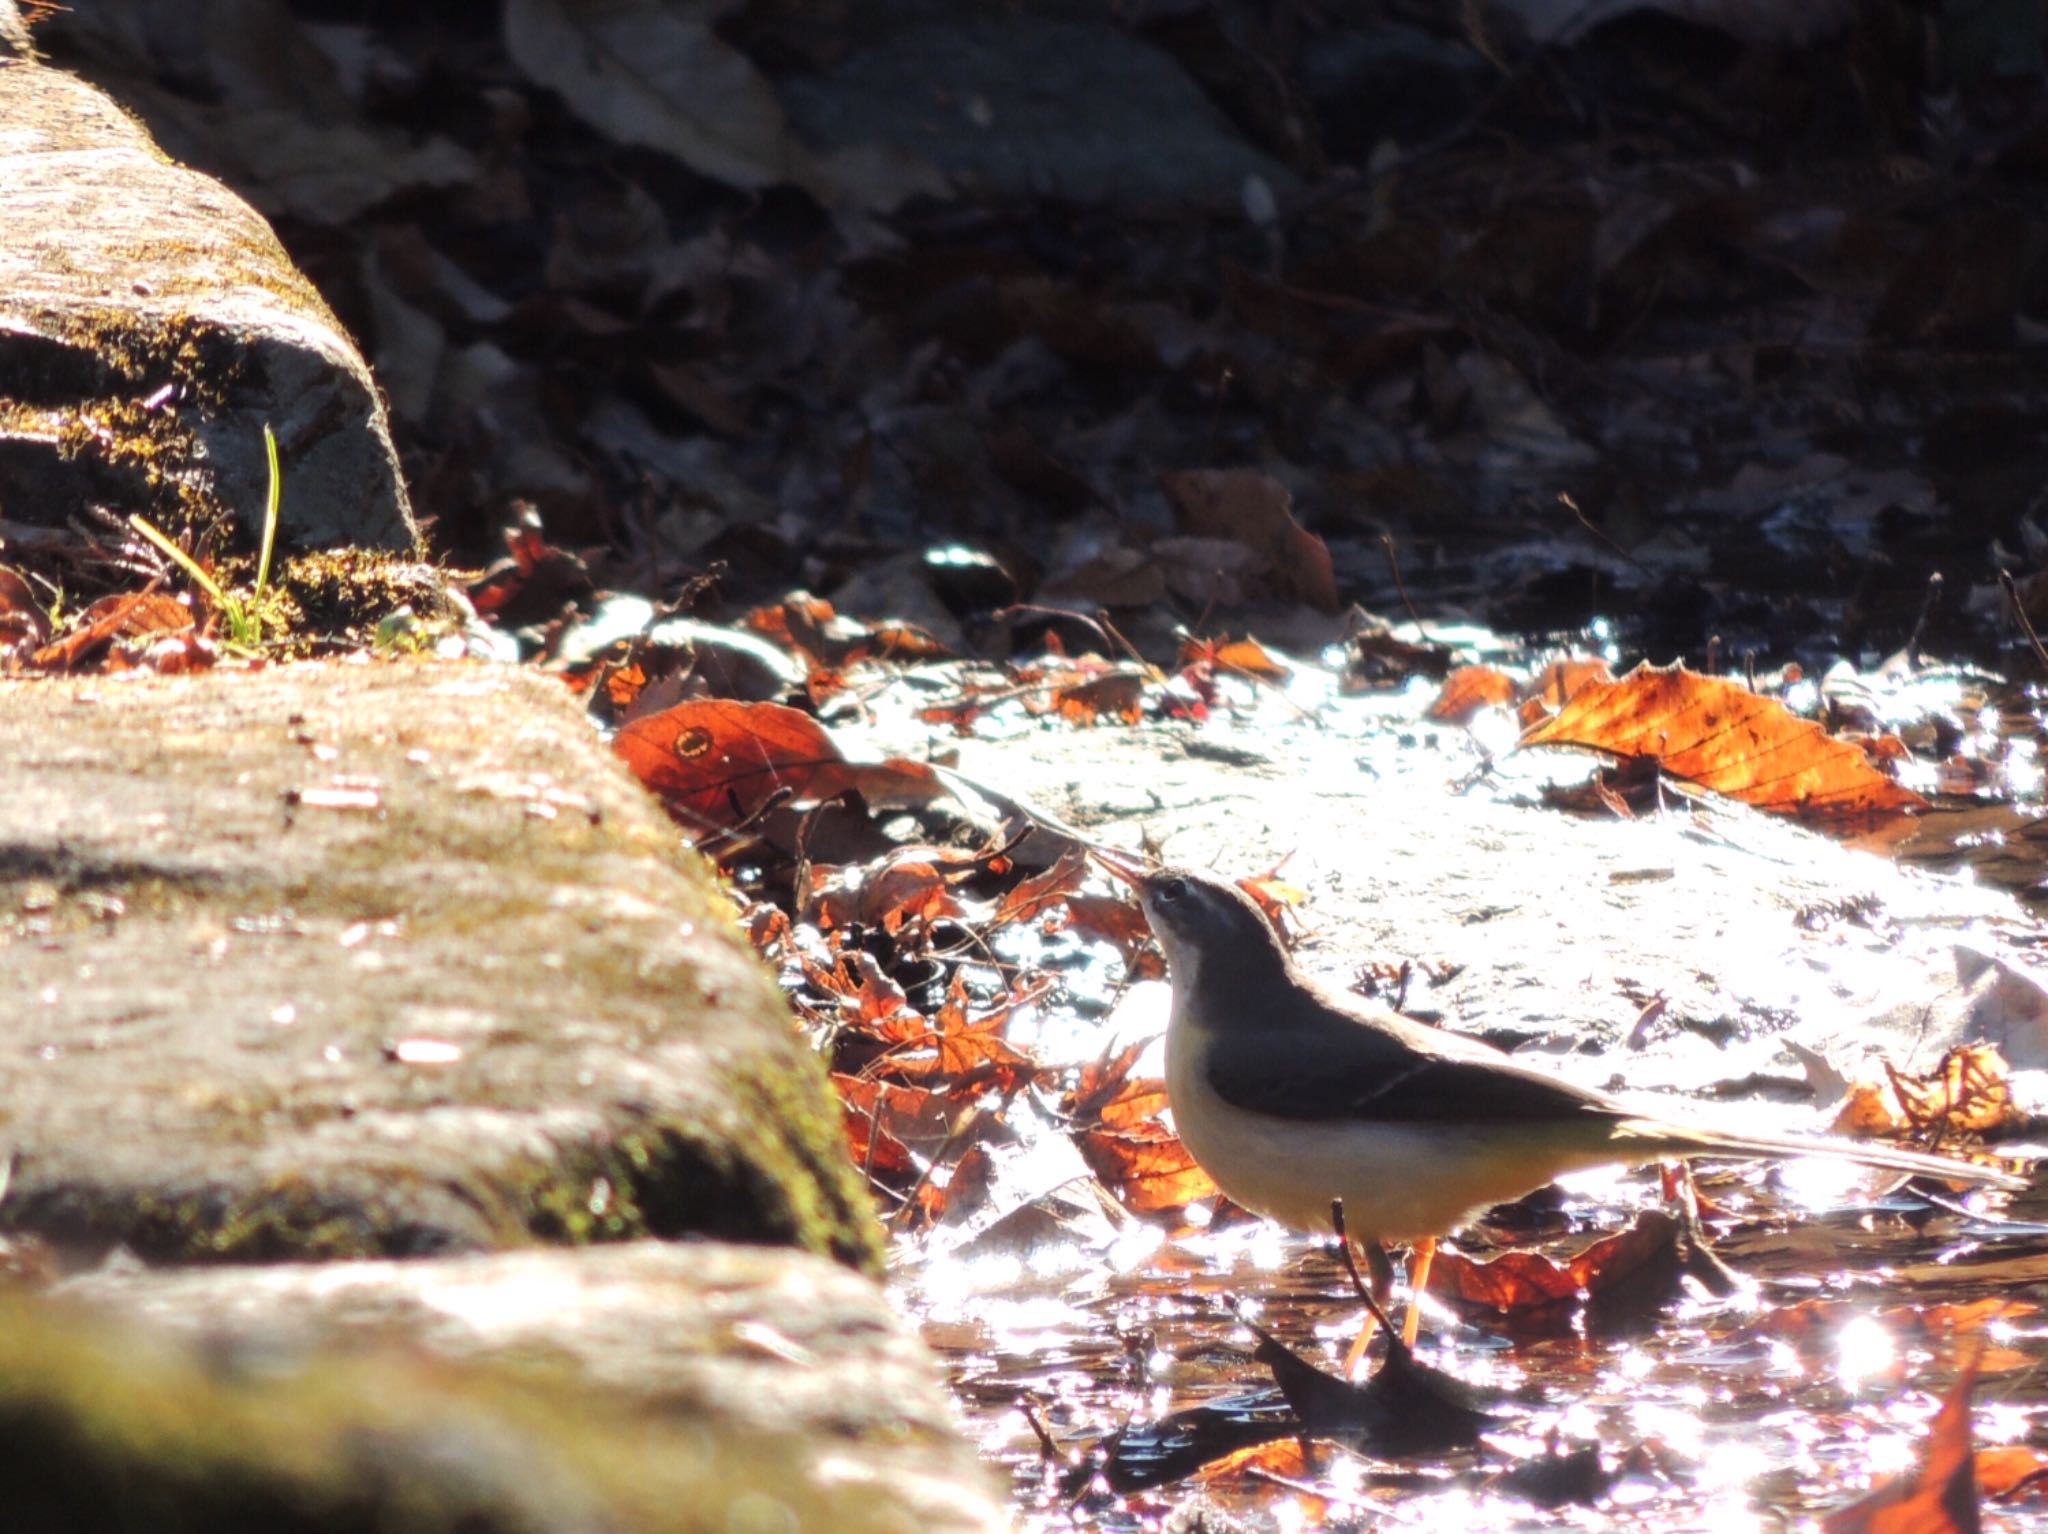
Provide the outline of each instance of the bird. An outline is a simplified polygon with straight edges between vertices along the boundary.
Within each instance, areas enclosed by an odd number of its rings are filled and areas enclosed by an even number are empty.
[[[1495,1204],[1512,1201],[1570,1171],[1699,1156],[1756,1159],[1820,1156],[1966,1183],[2018,1189],[2026,1182],[2000,1170],[1938,1155],[1832,1137],[1729,1131],[1653,1112],[1525,1063],[1476,1038],[1419,1024],[1386,1007],[1331,993],[1302,974],[1258,904],[1232,881],[1180,867],[1148,872],[1118,857],[1097,859],[1134,888],[1166,960],[1172,995],[1165,1043],[1167,1099],[1184,1146],[1229,1199],[1259,1215],[1303,1231],[1330,1231],[1332,1201],[1341,1201],[1344,1230],[1354,1242],[1410,1245],[1410,1295],[1402,1340],[1413,1345],[1419,1314],[1415,1306],[1436,1241]]]

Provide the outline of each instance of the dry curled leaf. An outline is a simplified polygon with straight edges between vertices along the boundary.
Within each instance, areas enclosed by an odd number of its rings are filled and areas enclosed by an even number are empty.
[[[877,1081],[835,1071],[830,1078],[842,1104],[842,1119],[854,1165],[871,1176],[891,1182],[915,1177],[921,1169],[921,1160],[934,1156],[950,1135],[952,1119],[961,1109],[948,1095],[920,1087]]]
[[[1275,657],[1256,639],[1248,636],[1237,640],[1201,640],[1186,636],[1181,640],[1175,664],[1177,668],[1211,668],[1277,684],[1286,682],[1292,676],[1292,668]]]
[[[1133,1078],[1130,1073],[1146,1046],[1142,1042],[1084,1067],[1073,1089],[1063,1098],[1062,1112],[1077,1124],[1076,1143],[1095,1176],[1130,1210],[1139,1214],[1169,1212],[1217,1195],[1218,1189],[1177,1137],[1159,1118],[1167,1103],[1164,1082],[1156,1078]]]
[[[1076,1135],[1078,1149],[1098,1179],[1134,1214],[1170,1213],[1217,1195],[1218,1188],[1177,1138],[1163,1132],[1155,1136],[1091,1129]]]
[[[1513,701],[1517,691],[1514,682],[1506,673],[1490,666],[1468,665],[1454,670],[1444,681],[1438,695],[1427,711],[1427,717],[1455,724],[1467,723],[1488,707],[1504,706]]]
[[[1556,715],[1523,733],[1521,747],[1551,746],[1590,750],[1621,758],[1650,758],[1668,775],[1772,813],[1822,820],[1888,816],[1926,807],[1926,800],[1881,774],[1855,745],[1828,737],[1818,724],[1795,716],[1779,702],[1748,691],[1739,684],[1673,667],[1655,668],[1644,665],[1617,681],[1587,683]]]
[[[880,928],[893,937],[909,923],[929,924],[944,919],[959,919],[969,914],[968,907],[955,893],[955,886],[982,870],[986,860],[972,853],[927,846],[907,847],[873,864],[827,869],[812,867],[812,884],[806,900],[805,917],[827,932],[856,923]]]
[[[1114,671],[1059,689],[1053,695],[1058,714],[1070,723],[1087,726],[1108,719],[1134,726],[1141,718],[1141,700],[1145,677],[1135,671]]]
[[[1950,1049],[1932,1071],[1920,1076],[1902,1072],[1884,1062],[1881,1075],[1854,1080],[1832,1126],[1834,1133],[1862,1136],[1910,1135],[1918,1139],[1937,1141],[1958,1135],[1986,1135],[2018,1127],[2026,1119],[2013,1097],[2009,1068],[1995,1044],[1974,1044]]]
[[[1030,919],[1046,909],[1063,903],[1079,889],[1090,868],[1086,855],[1077,848],[1070,848],[1045,870],[1021,881],[1002,898],[990,922],[992,928]]]
[[[169,595],[152,591],[102,597],[77,617],[64,636],[35,651],[30,662],[40,669],[73,670],[98,658],[115,642],[152,635],[181,633],[195,626],[192,609]]]

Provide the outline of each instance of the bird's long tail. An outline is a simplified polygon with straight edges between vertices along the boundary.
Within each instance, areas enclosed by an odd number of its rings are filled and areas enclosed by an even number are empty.
[[[1737,1132],[1682,1126],[1647,1117],[1624,1119],[1615,1125],[1615,1139],[1642,1142],[1646,1157],[1722,1156],[1747,1159],[1817,1157],[1850,1161],[1871,1167],[2017,1191],[2028,1186],[2027,1181],[2000,1168],[1884,1144],[1830,1136]]]

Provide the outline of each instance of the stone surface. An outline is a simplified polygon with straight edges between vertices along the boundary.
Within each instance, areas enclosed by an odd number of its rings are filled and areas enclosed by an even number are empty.
[[[795,1244],[873,1266],[881,1244],[818,1064],[676,831],[595,737],[566,688],[539,674],[487,667],[376,663],[312,665],[166,679],[0,684],[0,942],[7,1027],[0,1035],[0,1139],[17,1157],[0,1228],[37,1232],[89,1256],[118,1242],[154,1261],[407,1254],[692,1233]]]
[[[532,1442],[484,1461],[481,1478],[489,1486],[534,1453],[539,1474],[511,1476],[514,1490],[548,1489],[556,1505],[603,1509],[624,1527],[729,1529],[755,1503],[761,1519],[747,1527],[936,1530],[992,1529],[1003,1523],[990,1479],[958,1436],[929,1357],[872,1284],[831,1263],[798,1253],[707,1243],[639,1242],[624,1246],[399,1262],[94,1274],[62,1285],[54,1315],[78,1305],[202,1342],[231,1379],[261,1375],[314,1382],[354,1355],[365,1401],[389,1400],[419,1369],[417,1350],[464,1367],[506,1370],[501,1390],[520,1401],[520,1380],[573,1379],[572,1402],[600,1401],[597,1414],[649,1448],[646,1484],[624,1499],[577,1463],[590,1428],[566,1427],[566,1447]],[[675,1492],[649,1521],[629,1510],[657,1485]],[[454,1378],[492,1402],[494,1373],[463,1372]]]
[[[261,216],[218,182],[168,161],[137,122],[103,92],[62,71],[22,61],[0,67],[0,345],[0,520],[56,527],[95,507],[139,513],[175,531],[232,518],[253,534],[261,526],[268,482],[263,427],[278,437],[284,490],[279,536],[288,547],[348,543],[407,548],[416,538],[380,398],[362,358],[324,302],[294,267]]]
[[[0,0],[0,60],[10,57],[26,59],[33,57],[32,40],[15,0]]]

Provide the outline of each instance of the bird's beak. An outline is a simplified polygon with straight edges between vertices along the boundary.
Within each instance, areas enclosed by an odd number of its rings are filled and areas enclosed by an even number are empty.
[[[1089,856],[1108,873],[1142,895],[1149,872],[1141,861],[1130,855],[1112,849],[1090,844],[1086,849]]]

